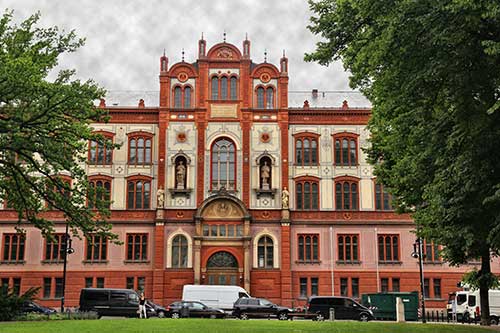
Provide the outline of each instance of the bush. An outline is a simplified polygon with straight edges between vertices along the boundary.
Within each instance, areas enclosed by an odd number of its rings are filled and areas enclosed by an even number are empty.
[[[22,307],[24,302],[33,300],[33,299],[38,292],[41,287],[31,288],[23,294],[19,296],[14,289],[10,289],[6,286],[2,286],[0,293],[0,321],[10,321],[16,318],[22,314]]]
[[[56,313],[48,315],[45,314],[33,313],[24,314],[16,317],[15,320],[20,321],[44,321],[51,320],[49,321],[56,320],[78,320],[95,319],[99,319],[97,312],[91,311],[87,312],[76,312]]]

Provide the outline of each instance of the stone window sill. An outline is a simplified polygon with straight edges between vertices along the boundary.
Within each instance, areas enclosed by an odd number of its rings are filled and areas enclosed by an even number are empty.
[[[127,264],[146,264],[150,263],[150,260],[124,260],[124,263]]]
[[[47,260],[41,260],[42,264],[63,264],[64,262],[64,260],[62,259],[53,260],[49,260],[45,259]]]
[[[321,264],[321,260],[298,260],[294,262],[297,264],[319,264],[317,265]]]
[[[106,264],[110,261],[106,260],[83,260],[82,263],[85,264]]]
[[[24,260],[2,260],[1,262],[0,260],[0,264],[13,265],[17,265],[24,264],[27,262]]]
[[[361,261],[354,260],[354,261],[339,260],[335,262],[337,263],[335,264],[342,265],[360,265],[361,263]]]
[[[402,261],[378,261],[378,264],[381,265],[402,265]]]

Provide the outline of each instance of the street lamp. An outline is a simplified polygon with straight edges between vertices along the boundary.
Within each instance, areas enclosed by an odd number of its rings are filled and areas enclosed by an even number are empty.
[[[76,251],[71,247],[72,241],[72,240],[69,234],[69,226],[67,222],[66,224],[66,228],[63,240],[64,242],[64,248],[61,250],[63,255],[64,262],[63,263],[63,283],[62,288],[61,309],[61,313],[65,312],[64,311],[65,295],[66,280],[67,266],[67,256],[70,254],[74,253]]]
[[[423,241],[421,237],[418,237],[413,245],[413,248],[412,257],[417,259],[418,257],[419,263],[420,282],[421,296],[422,319],[422,323],[426,323],[425,304],[424,283],[423,260],[425,256],[423,252]]]

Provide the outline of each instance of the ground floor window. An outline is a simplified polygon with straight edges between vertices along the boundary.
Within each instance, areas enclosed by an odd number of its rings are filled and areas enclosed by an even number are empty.
[[[63,278],[61,277],[44,277],[43,280],[43,299],[62,298],[63,296]]]
[[[85,288],[104,288],[104,277],[86,277],[85,280]]]
[[[319,278],[317,277],[300,277],[299,280],[300,289],[299,292],[299,297],[302,298],[307,298],[311,296],[315,296],[318,295],[319,289]]]
[[[340,280],[340,292],[341,296],[356,298],[359,298],[359,278],[355,277],[347,278],[349,277],[341,277]]]
[[[127,277],[126,280],[126,288],[135,290],[139,292],[144,292],[145,290],[146,278],[144,277],[139,277],[141,276],[137,277]]]

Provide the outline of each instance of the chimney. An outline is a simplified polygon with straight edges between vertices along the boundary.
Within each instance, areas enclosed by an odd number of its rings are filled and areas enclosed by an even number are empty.
[[[168,69],[168,59],[165,54],[165,49],[163,53],[163,54],[160,58],[160,72],[162,73],[166,73]]]

